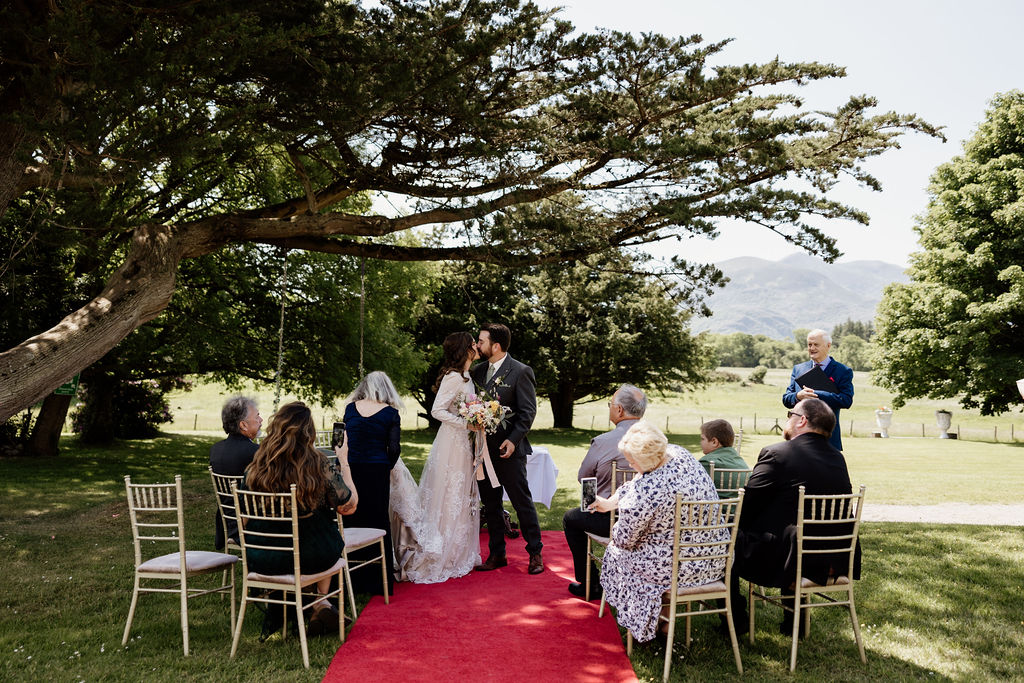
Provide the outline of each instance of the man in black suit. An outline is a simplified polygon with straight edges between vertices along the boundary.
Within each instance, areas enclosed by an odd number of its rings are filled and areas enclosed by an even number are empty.
[[[532,368],[512,358],[507,352],[511,336],[508,327],[502,324],[487,323],[479,331],[477,350],[486,363],[479,363],[470,371],[474,383],[511,410],[504,424],[493,434],[487,434],[488,453],[500,486],[493,486],[486,478],[477,482],[483,504],[489,535],[489,553],[485,562],[474,568],[479,571],[487,571],[507,566],[502,508],[502,488],[506,491],[516,513],[530,559],[528,570],[531,575],[543,572],[542,545],[539,522],[526,476],[526,456],[532,452],[527,436],[536,414],[536,397],[535,378]]]
[[[796,518],[799,486],[803,485],[808,495],[849,494],[852,490],[848,470],[843,454],[828,443],[836,421],[833,411],[822,399],[808,398],[797,403],[789,413],[783,430],[784,442],[767,446],[762,450],[747,482],[735,548],[735,561],[732,576],[732,609],[737,630],[745,632],[748,627],[745,596],[740,595],[738,578],[742,577],[758,585],[786,589],[794,582],[796,570]],[[846,560],[832,555],[804,556],[803,576],[823,585],[831,572],[847,572]],[[787,612],[780,631],[788,633],[792,632],[792,613]],[[844,525],[838,525],[822,532],[837,535],[850,532]],[[859,578],[859,554],[853,578]]]
[[[249,397],[236,396],[229,399],[222,408],[222,426],[228,437],[210,447],[210,464],[215,474],[234,476],[241,476],[253,458],[258,446],[252,441],[257,435],[263,423],[255,401]],[[215,517],[215,546],[218,551],[225,547],[225,540],[221,520],[220,506],[218,505]],[[235,520],[228,520],[228,534],[234,541],[238,541],[237,526]]]

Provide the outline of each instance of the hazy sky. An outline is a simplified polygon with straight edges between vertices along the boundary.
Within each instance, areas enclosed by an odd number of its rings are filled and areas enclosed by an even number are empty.
[[[599,27],[635,32],[655,32],[671,35],[701,34],[707,42],[733,38],[722,54],[722,63],[764,62],[777,57],[785,61],[816,61],[846,66],[847,78],[813,83],[800,90],[808,109],[834,109],[856,93],[877,96],[880,110],[916,114],[936,125],[945,126],[946,143],[917,133],[904,136],[901,149],[889,151],[866,166],[884,185],[881,194],[851,186],[839,187],[836,197],[870,213],[870,227],[844,221],[828,222],[826,230],[838,238],[844,261],[871,258],[906,265],[908,254],[918,249],[912,221],[927,205],[926,185],[935,167],[961,152],[961,142],[972,134],[995,93],[1024,88],[1024,54],[1019,37],[1024,23],[1024,2],[1017,0],[868,0],[840,2],[825,0],[566,0],[559,2],[539,0],[541,6],[563,6],[562,15],[583,31]],[[764,228],[730,222],[716,241],[693,240],[669,245],[692,260],[713,262],[744,255],[776,259],[798,251]]]

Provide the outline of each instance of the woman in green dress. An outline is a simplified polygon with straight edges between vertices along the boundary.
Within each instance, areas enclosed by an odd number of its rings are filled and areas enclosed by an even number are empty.
[[[299,543],[300,569],[303,574],[312,574],[324,571],[333,566],[342,554],[344,543],[337,526],[336,511],[346,515],[356,509],[357,493],[352,483],[347,461],[342,455],[337,466],[329,465],[326,458],[315,447],[315,426],[310,409],[302,402],[293,402],[284,405],[272,416],[267,433],[246,471],[243,487],[253,491],[279,493],[289,492],[291,484],[296,484],[296,498],[299,509]],[[290,552],[254,548],[246,550],[249,570],[264,574],[290,574],[293,570],[293,558]],[[310,631],[320,630],[332,622],[337,625],[337,612],[325,599],[314,604],[310,622]],[[254,531],[290,533],[290,523],[282,521],[251,520]],[[330,590],[331,577],[318,581],[317,590],[322,595]]]

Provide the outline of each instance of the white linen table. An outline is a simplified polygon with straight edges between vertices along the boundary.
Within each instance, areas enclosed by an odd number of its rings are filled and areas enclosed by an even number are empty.
[[[549,452],[545,447],[533,446],[533,453],[527,456],[526,468],[529,486],[534,503],[543,503],[549,510],[554,493],[557,489],[557,482],[558,470]],[[508,501],[507,493],[503,491],[503,500]]]

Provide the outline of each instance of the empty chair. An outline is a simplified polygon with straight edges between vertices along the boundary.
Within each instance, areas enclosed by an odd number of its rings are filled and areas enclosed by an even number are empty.
[[[211,593],[230,593],[231,599],[229,628],[234,628],[235,619],[234,576],[233,567],[239,558],[230,554],[215,552],[186,550],[181,478],[178,474],[173,483],[151,484],[132,484],[130,476],[125,476],[125,482],[135,555],[134,585],[131,603],[121,645],[127,644],[140,594],[155,593],[177,593],[180,597],[180,618],[182,630],[184,654],[189,656],[188,600],[194,597]],[[225,572],[220,585],[213,588],[195,588],[188,585],[189,579],[198,575]],[[144,546],[148,550],[176,549],[171,553],[157,554],[143,553]]]
[[[239,525],[243,564],[242,602],[232,642],[231,657],[235,657],[248,602],[260,602],[270,605],[292,606],[301,622],[298,629],[304,666],[309,669],[309,661],[304,612],[322,600],[337,596],[340,606],[338,614],[339,638],[344,643],[344,571],[346,564],[342,555],[330,568],[311,574],[302,574],[300,565],[299,507],[296,501],[296,485],[291,483],[289,493],[270,493],[241,490],[232,485],[235,509]],[[291,572],[273,575],[258,573],[249,569],[249,554],[251,550],[278,552],[290,559]],[[337,576],[337,588],[323,593],[303,590],[330,576]],[[316,598],[304,607],[302,597]],[[272,597],[279,591],[284,597]]]
[[[810,632],[810,609],[824,607],[847,607],[861,662],[867,662],[855,608],[853,585],[854,569],[865,486],[861,485],[858,493],[839,495],[806,495],[804,486],[799,486],[795,545],[797,554],[795,581],[785,595],[768,595],[761,586],[749,585],[749,641],[754,642],[755,606],[756,601],[771,602],[794,614],[790,660],[790,671],[795,670],[802,615],[805,634]],[[813,565],[820,567],[823,560],[834,566],[844,567],[845,572],[831,571],[825,584],[819,584],[806,577]]]
[[[351,579],[351,571],[376,563],[380,564],[383,586],[385,604],[389,604],[389,596],[387,574],[386,552],[388,552],[385,542],[386,530],[367,527],[354,527],[346,528],[343,522],[343,516],[338,513],[338,522],[339,530],[345,543],[344,547],[345,569],[351,614],[354,621],[357,615],[353,589]],[[354,564],[350,561],[349,552],[375,545],[379,545],[379,553],[373,557],[359,561]]]
[[[667,623],[668,629],[663,678],[667,682],[671,665],[676,619],[686,617],[686,646],[691,642],[690,617],[695,616],[725,614],[736,666],[739,673],[743,672],[737,637],[732,617],[729,584],[733,565],[736,530],[742,506],[743,491],[739,490],[737,497],[721,501],[687,501],[677,494],[673,535],[672,583],[663,598],[663,612],[659,620]],[[696,562],[706,562],[710,560],[724,560],[724,572],[721,579],[699,586],[679,586],[680,576],[686,574],[686,564]],[[627,653],[632,653],[632,633],[627,631]],[[719,600],[723,601],[721,607],[715,602]]]
[[[589,599],[591,583],[591,562],[601,564],[601,556],[596,555],[597,545],[605,549],[610,541],[610,529],[615,524],[616,510],[610,510],[609,531],[608,535],[602,535],[586,531],[587,539],[587,561],[586,566],[584,594]],[[616,461],[611,462],[611,495],[613,495],[622,483],[631,479],[638,473],[634,470],[618,467]],[[599,610],[599,618],[603,616],[605,601],[602,594]]]

